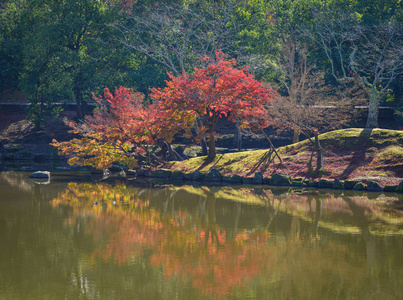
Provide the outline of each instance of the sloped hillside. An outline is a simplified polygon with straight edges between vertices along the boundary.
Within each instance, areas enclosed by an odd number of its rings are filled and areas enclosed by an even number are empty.
[[[243,176],[253,175],[256,171],[261,171],[267,176],[275,172],[284,172],[294,177],[298,176],[306,178],[327,178],[332,179],[337,178],[341,180],[352,179],[359,179],[364,182],[374,180],[382,184],[396,184],[403,180],[403,131],[379,129],[368,130],[354,128],[329,132],[319,136],[324,151],[325,173],[317,174],[313,172],[308,172],[308,163],[312,154],[312,146],[308,140],[295,144],[279,148],[278,151],[282,158],[282,164],[277,157],[273,159],[274,155],[269,156],[269,150],[262,150],[242,152],[219,155],[212,161],[208,161],[205,157],[199,157],[180,162],[171,163],[166,166],[174,170],[180,170],[186,172],[193,172],[197,170],[206,173],[212,168],[218,169],[222,174],[227,175],[237,174]],[[315,168],[315,152],[312,164]]]

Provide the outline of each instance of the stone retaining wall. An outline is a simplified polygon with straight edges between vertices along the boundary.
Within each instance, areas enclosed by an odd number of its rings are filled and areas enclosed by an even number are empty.
[[[325,179],[314,180],[297,177],[292,180],[291,176],[283,173],[275,173],[270,177],[264,177],[261,172],[256,172],[254,176],[246,177],[242,177],[238,175],[229,176],[221,175],[219,171],[212,168],[208,174],[204,174],[197,171],[193,173],[184,173],[180,171],[172,171],[168,169],[158,169],[154,171],[142,170],[137,172],[137,176],[141,177],[160,178],[173,180],[194,181],[198,182],[215,183],[244,184],[254,184],[259,185],[264,184],[274,186],[283,186],[308,188],[309,187],[323,189],[352,190],[358,191],[381,192],[390,192],[403,193],[403,181],[398,185],[387,185],[383,187],[378,183],[374,181],[370,181],[366,184],[360,181],[350,180],[342,181],[338,179],[331,180]]]

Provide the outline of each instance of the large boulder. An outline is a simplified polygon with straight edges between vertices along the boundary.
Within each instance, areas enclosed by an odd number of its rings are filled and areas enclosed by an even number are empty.
[[[271,178],[270,183],[270,185],[277,186],[287,186],[291,185],[291,176],[283,173],[274,173]]]
[[[36,179],[50,179],[50,172],[46,171],[39,171],[32,173],[29,177],[29,178]]]
[[[292,186],[295,187],[304,187],[307,185],[304,182],[302,177],[297,177],[293,179],[291,183]]]
[[[193,178],[193,173],[184,173],[184,180],[192,180]]]
[[[222,176],[220,172],[216,169],[212,168],[209,173],[204,177],[204,181],[207,182],[221,182],[222,178]]]
[[[398,185],[385,185],[384,188],[384,192],[395,192],[397,191]]]
[[[345,180],[344,183],[344,188],[350,190],[352,190],[354,187],[359,181],[355,180]]]
[[[374,181],[369,181],[367,184],[367,191],[379,192],[383,191],[383,187],[378,183]]]
[[[335,178],[337,179],[334,179],[333,184],[333,189],[344,189],[344,186],[343,181],[342,183],[339,179]]]
[[[261,172],[256,172],[254,176],[254,180],[253,183],[256,184],[262,184],[263,182],[263,173]]]
[[[158,178],[171,178],[172,171],[168,169],[156,169],[152,174],[153,177]]]
[[[333,182],[329,180],[325,179],[320,179],[318,182],[318,188],[322,188],[331,189],[333,188]]]
[[[184,178],[184,173],[181,171],[175,170],[177,171],[173,171],[171,175],[171,179],[174,180],[183,180]]]
[[[254,182],[254,177],[250,176],[246,177],[243,177],[242,179],[242,183],[247,184],[253,184]]]
[[[229,178],[228,182],[232,183],[233,184],[239,184],[243,182],[243,177],[242,177],[238,175],[233,175]]]
[[[313,187],[317,188],[318,186],[318,182],[311,179],[305,179],[303,182],[305,183],[307,187]]]
[[[366,188],[365,184],[364,184],[361,182],[357,182],[353,188],[353,190],[358,191],[362,191],[366,190]]]
[[[197,181],[202,181],[204,179],[205,175],[199,171],[196,171],[192,173],[192,180]]]

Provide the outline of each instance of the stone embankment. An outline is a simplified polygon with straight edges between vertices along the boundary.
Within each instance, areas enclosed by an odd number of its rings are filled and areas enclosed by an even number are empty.
[[[210,183],[246,184],[281,186],[308,188],[330,189],[364,191],[375,192],[390,192],[403,193],[403,181],[396,185],[388,185],[382,186],[378,183],[374,181],[368,181],[366,184],[357,180],[348,180],[342,181],[338,179],[331,180],[325,179],[313,180],[300,177],[293,178],[289,175],[282,173],[275,173],[270,177],[263,176],[262,172],[257,172],[252,176],[244,177],[237,175],[227,176],[221,175],[219,171],[215,169],[212,169],[206,174],[196,171],[192,173],[184,173],[180,171],[172,171],[168,169],[158,169],[154,171],[144,170],[139,170],[135,173],[137,177],[143,177],[165,179],[169,179],[175,181],[192,181]]]

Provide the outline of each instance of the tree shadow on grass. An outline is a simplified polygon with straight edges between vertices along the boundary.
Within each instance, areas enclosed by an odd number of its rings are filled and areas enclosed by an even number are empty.
[[[340,179],[348,178],[353,172],[365,162],[365,164],[370,162],[374,158],[367,159],[365,158],[366,154],[366,152],[369,147],[368,141],[372,133],[372,129],[363,129],[357,139],[357,145],[349,162],[349,165],[345,168],[343,172],[340,176]]]
[[[275,156],[276,158],[274,151],[268,150],[268,151],[264,153],[260,159],[255,163],[247,174],[247,176],[248,176],[254,173],[259,169],[261,171],[265,171],[269,166],[272,161],[273,163],[273,167],[275,170],[274,162]],[[221,154],[218,158],[215,162],[213,161],[217,158],[206,158],[202,164],[197,168],[197,172],[203,169],[209,165],[212,164],[209,169],[207,173],[217,165],[222,158],[224,154]],[[222,167],[224,167],[232,164],[234,162],[232,161],[228,161],[228,162],[222,165]]]
[[[268,151],[263,154],[261,158],[257,161],[255,165],[253,165],[251,169],[247,174],[247,176],[254,174],[258,169],[263,172],[267,170],[267,169],[270,165],[271,162],[273,162],[273,169],[276,169],[274,164],[275,156],[276,158],[275,152],[271,149],[268,150]]]
[[[197,169],[197,171],[198,171],[202,170],[205,167],[212,163],[215,159],[216,158],[209,158],[207,157],[204,161]],[[220,156],[214,164],[210,167],[209,171],[214,168],[217,164],[222,158],[224,154],[221,154]],[[217,156],[218,158],[218,155]]]

